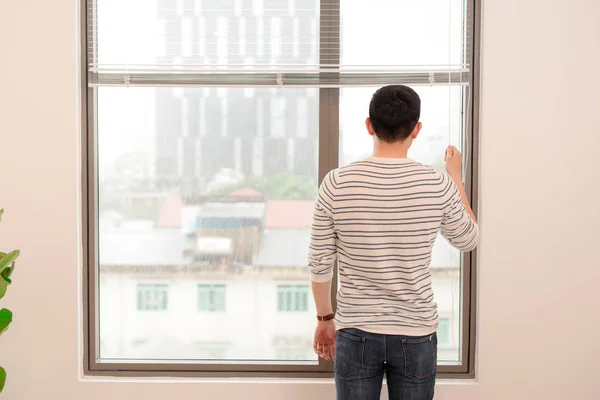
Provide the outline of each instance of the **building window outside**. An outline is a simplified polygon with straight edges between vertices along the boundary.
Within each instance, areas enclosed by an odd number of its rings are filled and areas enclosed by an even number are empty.
[[[309,292],[309,286],[305,285],[278,285],[277,290],[277,310],[280,312],[308,312]]]
[[[164,284],[137,284],[137,311],[166,311],[168,307],[168,285]]]
[[[198,292],[198,311],[203,312],[226,312],[226,285],[219,284],[215,285],[200,284],[197,286]]]

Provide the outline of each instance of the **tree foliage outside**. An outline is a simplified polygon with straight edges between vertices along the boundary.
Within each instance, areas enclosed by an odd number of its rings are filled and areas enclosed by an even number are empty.
[[[317,195],[317,185],[312,179],[294,174],[289,172],[282,173],[268,177],[253,177],[247,178],[235,184],[222,186],[216,188],[209,194],[217,196],[224,196],[241,189],[252,188],[262,193],[268,199],[272,199],[277,200],[282,199],[305,200],[314,200]]]

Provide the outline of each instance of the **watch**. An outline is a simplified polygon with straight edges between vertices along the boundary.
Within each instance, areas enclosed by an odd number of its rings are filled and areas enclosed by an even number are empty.
[[[334,319],[335,318],[335,314],[334,313],[330,313],[330,314],[323,316],[317,316],[317,319],[320,321],[329,321]]]

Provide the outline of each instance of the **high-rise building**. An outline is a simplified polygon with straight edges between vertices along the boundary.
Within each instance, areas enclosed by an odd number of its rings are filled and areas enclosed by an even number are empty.
[[[268,177],[281,172],[290,172],[316,180],[318,169],[318,90],[301,88],[245,88],[188,87],[158,89],[156,95],[156,177],[167,186],[181,185],[183,193],[203,194],[210,183],[220,171],[231,170],[243,177]],[[164,44],[163,55],[156,61],[162,65],[274,65],[313,65],[318,63],[319,55],[318,35],[319,15],[318,0],[266,0],[259,2],[244,0],[159,0],[158,5]]]

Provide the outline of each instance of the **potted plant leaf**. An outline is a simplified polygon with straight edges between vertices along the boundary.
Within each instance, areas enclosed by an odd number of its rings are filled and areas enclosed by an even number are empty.
[[[20,254],[19,250],[15,250],[8,253],[0,252],[0,299],[2,299],[6,293],[8,286],[11,282],[11,278],[10,277],[14,269],[15,261]],[[1,308],[0,311],[0,335],[8,329],[8,327],[12,321],[13,314],[9,309]],[[0,394],[2,391],[6,381],[6,370],[0,366]],[[3,209],[0,209],[0,222],[2,218]]]

